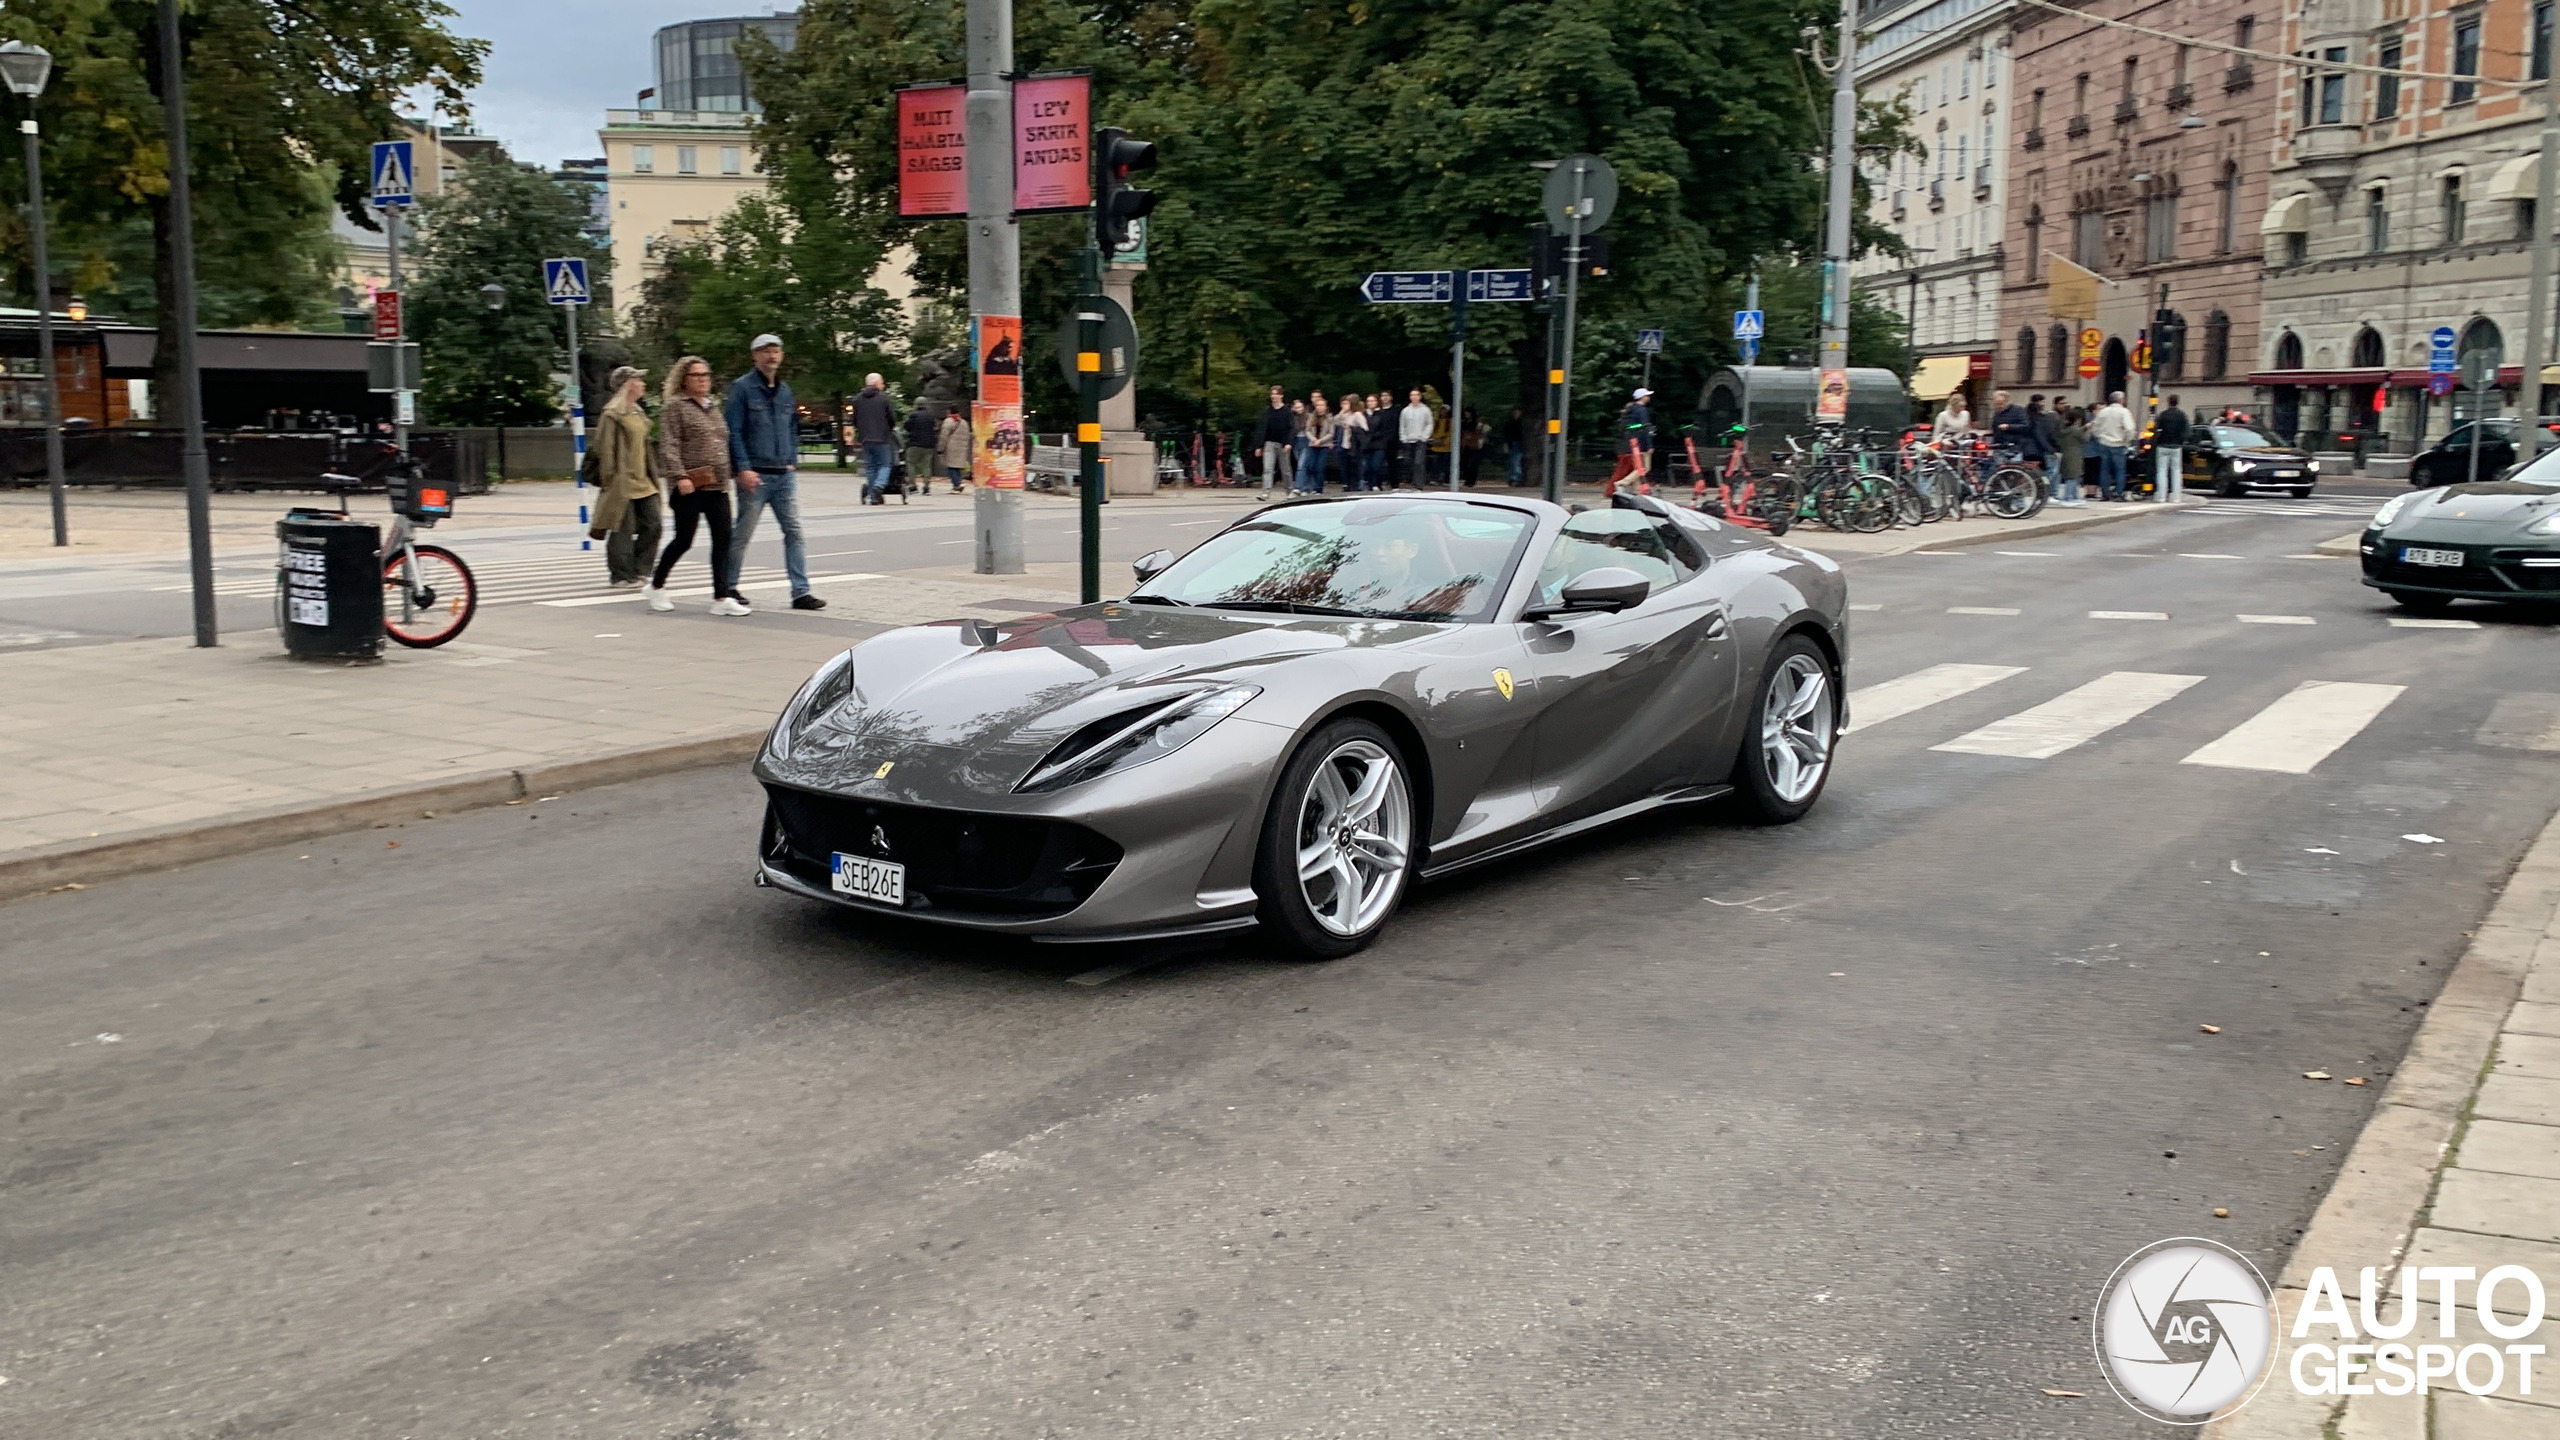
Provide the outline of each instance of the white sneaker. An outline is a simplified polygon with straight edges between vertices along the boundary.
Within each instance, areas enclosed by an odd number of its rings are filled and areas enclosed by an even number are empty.
[[[752,613],[748,606],[742,601],[724,597],[714,601],[709,608],[709,613],[721,616],[746,616]]]
[[[674,607],[673,602],[663,587],[652,585],[645,590],[647,607],[650,611],[663,612],[672,611]]]

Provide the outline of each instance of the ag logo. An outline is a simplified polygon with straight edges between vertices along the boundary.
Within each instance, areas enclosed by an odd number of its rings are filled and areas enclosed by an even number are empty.
[[[1501,695],[1506,701],[1514,697],[1515,687],[1513,676],[1507,668],[1497,668],[1492,672],[1494,682]]]
[[[2244,1404],[2267,1375],[2274,1350],[2275,1313],[2268,1284],[2244,1256],[2216,1242],[2195,1237],[2160,1241],[2130,1256],[2107,1282],[2093,1319],[2098,1359],[2119,1396],[2144,1416],[2174,1424],[2201,1425]]]

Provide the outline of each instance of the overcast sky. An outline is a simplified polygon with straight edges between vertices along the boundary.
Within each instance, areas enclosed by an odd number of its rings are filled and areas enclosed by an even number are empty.
[[[490,41],[483,84],[473,96],[473,122],[479,131],[503,140],[512,156],[546,166],[601,154],[595,133],[607,108],[632,108],[637,91],[653,84],[651,37],[658,27],[683,20],[791,11],[797,4],[731,0],[449,0],[458,14],[451,27],[456,33]]]

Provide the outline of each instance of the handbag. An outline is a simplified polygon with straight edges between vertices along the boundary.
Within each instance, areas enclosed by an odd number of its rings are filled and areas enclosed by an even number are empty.
[[[712,466],[698,466],[687,471],[683,478],[694,486],[693,493],[699,495],[710,491],[718,487],[719,482]]]

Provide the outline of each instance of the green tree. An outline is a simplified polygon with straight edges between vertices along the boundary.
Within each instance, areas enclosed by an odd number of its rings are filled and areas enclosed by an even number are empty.
[[[478,77],[484,42],[456,38],[444,26],[452,11],[438,0],[187,0],[179,21],[189,92],[190,163],[202,322],[287,323],[313,318],[324,307],[330,251],[323,242],[331,204],[364,226],[370,143],[399,133],[399,103],[424,89],[454,114]],[[84,286],[113,295],[137,318],[154,318],[173,275],[156,4],[151,0],[12,0],[0,17],[0,36],[39,43],[57,56],[57,77],[40,104],[46,128],[49,209],[58,217],[57,252]],[[155,362],[164,383],[172,379],[176,334],[164,325]],[[21,288],[26,281],[23,229],[8,231]],[[0,163],[22,188],[14,153]]]
[[[494,155],[466,163],[452,188],[420,205],[416,267],[406,298],[409,331],[418,339],[423,377],[421,401],[429,418],[438,423],[484,426],[550,424],[563,413],[553,378],[565,365],[565,324],[542,294],[542,260],[558,257],[585,257],[592,284],[600,288],[609,277],[609,255],[592,247],[582,228],[587,216],[584,198],[545,175]],[[501,309],[488,308],[480,291],[494,282],[507,292]],[[598,304],[580,320],[602,319],[611,307]]]

